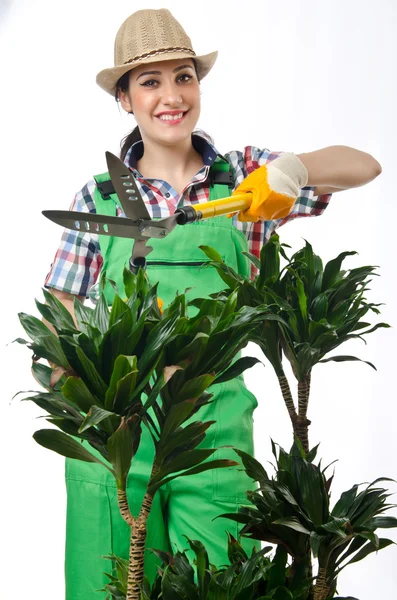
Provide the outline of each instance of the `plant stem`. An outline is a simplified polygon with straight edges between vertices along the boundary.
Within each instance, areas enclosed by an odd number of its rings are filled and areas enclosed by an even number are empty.
[[[298,383],[298,404],[299,414],[297,413],[288,381],[285,375],[278,376],[278,378],[280,387],[283,397],[293,428],[294,435],[299,439],[306,453],[309,451],[308,436],[308,427],[310,423],[306,416],[310,385],[310,375],[303,381]]]
[[[120,513],[122,517],[131,528],[134,524],[134,518],[130,510],[126,490],[117,489],[117,494],[118,502]]]
[[[132,527],[130,541],[130,555],[128,571],[127,591],[126,600],[140,600],[141,594],[141,586],[143,581],[144,571],[144,555],[147,529],[146,525],[153,501],[153,496],[147,493],[144,497],[139,515]]]
[[[329,590],[328,586],[326,582],[326,568],[320,568],[316,579],[316,583],[314,587],[314,593],[313,600],[326,600],[328,595]]]
[[[278,376],[278,379],[283,398],[290,417],[290,419],[295,431],[295,425],[297,418],[297,414],[294,403],[289,383],[285,375]]]
[[[140,600],[141,596],[141,587],[144,575],[144,555],[147,530],[146,526],[152,505],[154,495],[146,491],[142,503],[138,517],[134,519],[131,527],[130,546],[128,572],[127,589],[126,600]],[[154,462],[148,486],[152,478],[159,472],[159,466]]]
[[[298,381],[298,413],[296,429],[298,437],[302,444],[304,450],[307,454],[309,451],[308,428],[311,422],[307,418],[307,412],[309,400],[310,386],[310,372],[304,376],[303,380]]]

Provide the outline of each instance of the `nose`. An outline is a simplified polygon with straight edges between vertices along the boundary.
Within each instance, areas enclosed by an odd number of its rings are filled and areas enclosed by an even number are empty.
[[[177,85],[177,82],[169,81],[163,85],[163,89],[162,100],[164,104],[172,106],[177,106],[183,102],[182,95],[180,89]]]

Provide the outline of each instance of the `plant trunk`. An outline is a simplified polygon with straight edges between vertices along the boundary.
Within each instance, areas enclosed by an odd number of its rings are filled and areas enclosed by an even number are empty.
[[[297,413],[288,381],[285,375],[278,376],[278,380],[283,397],[293,428],[293,433],[300,441],[306,453],[309,451],[308,432],[308,428],[310,421],[306,418],[310,387],[310,373],[304,380],[298,382],[298,413]]]
[[[130,511],[126,490],[117,489],[117,494],[118,502],[120,513],[122,517],[131,528],[134,524],[134,519]]]
[[[142,505],[139,516],[134,522],[132,526],[130,541],[130,554],[128,570],[127,593],[126,600],[140,600],[141,594],[141,587],[144,575],[144,556],[146,537],[146,524],[152,506],[153,498],[150,494],[146,493]]]
[[[314,591],[313,600],[326,600],[329,592],[329,588],[326,582],[326,568],[320,568],[316,579],[316,583],[314,587]]]
[[[307,454],[309,451],[308,429],[310,422],[307,418],[307,412],[309,400],[310,386],[310,372],[302,380],[298,382],[298,414],[296,426],[296,430],[297,436],[301,442],[304,450]]]
[[[296,435],[295,427],[296,429],[297,414],[291,392],[290,388],[289,383],[285,375],[278,376],[278,379],[283,398],[290,417],[291,422],[293,426],[294,432]]]

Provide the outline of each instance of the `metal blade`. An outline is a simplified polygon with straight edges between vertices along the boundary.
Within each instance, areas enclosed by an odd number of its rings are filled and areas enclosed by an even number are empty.
[[[74,211],[46,210],[48,211],[41,211],[43,215],[55,223],[69,229],[85,233],[97,234],[120,237],[135,239],[140,239],[144,237],[138,224],[127,218],[85,213]]]
[[[121,160],[110,152],[106,152],[106,159],[109,173],[114,187],[125,215],[134,221],[141,219],[150,221],[151,217],[139,191],[133,174]]]
[[[135,222],[126,217],[117,217],[98,214],[84,213],[77,211],[47,210],[41,213],[53,222],[66,228],[85,233],[97,234],[135,239],[164,238],[171,232],[177,223],[178,214],[176,214],[161,220],[143,221]]]

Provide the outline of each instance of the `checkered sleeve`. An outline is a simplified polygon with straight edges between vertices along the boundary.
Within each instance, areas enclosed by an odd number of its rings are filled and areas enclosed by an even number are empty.
[[[65,229],[62,236],[60,244],[44,284],[45,288],[54,288],[75,295],[86,297],[89,289],[96,281],[103,263],[97,234],[81,233],[73,230]],[[76,195],[69,210],[91,213],[96,213],[93,197],[95,186],[93,179],[85,185]]]
[[[314,187],[307,186],[301,189],[292,209],[288,216],[284,218],[270,221],[259,221],[255,223],[242,223],[238,221],[237,216],[233,217],[235,226],[244,233],[248,241],[249,251],[259,258],[261,246],[268,241],[273,233],[281,226],[299,217],[308,217],[321,215],[325,210],[328,205],[332,194],[317,196],[314,195]],[[262,149],[252,146],[246,146],[243,152],[235,151],[227,153],[226,157],[231,164],[235,175],[235,188],[253,171],[263,165],[271,162],[283,154],[283,151],[271,151],[267,149]],[[256,269],[252,267],[252,276],[256,275]]]

